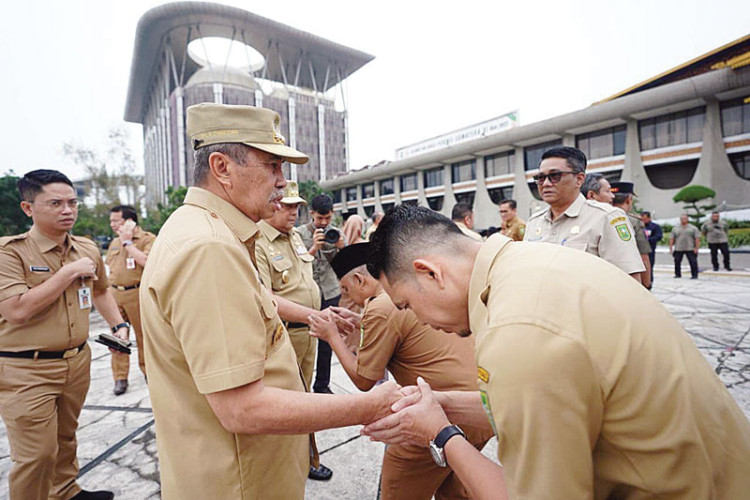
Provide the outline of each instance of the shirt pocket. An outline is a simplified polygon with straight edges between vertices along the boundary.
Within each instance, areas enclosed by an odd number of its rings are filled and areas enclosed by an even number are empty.
[[[272,279],[273,283],[273,290],[283,290],[290,281],[290,276],[292,265],[292,263],[289,259],[282,255],[277,255],[271,258],[271,265],[274,271]],[[285,276],[287,280],[284,280]]]
[[[281,345],[281,341],[283,337],[284,329],[283,325],[277,313],[276,306],[269,293],[263,290],[260,297],[261,303],[261,309],[264,321],[266,345],[266,358]]]

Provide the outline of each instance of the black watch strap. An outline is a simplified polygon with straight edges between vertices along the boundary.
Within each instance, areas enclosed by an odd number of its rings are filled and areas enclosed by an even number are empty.
[[[456,425],[451,425],[442,429],[438,434],[434,440],[435,445],[440,448],[444,448],[444,447],[448,440],[457,435],[462,435],[465,439],[466,437],[465,433]]]
[[[130,326],[129,324],[130,323],[124,322],[116,325],[111,328],[112,333],[116,333],[120,328],[128,328],[129,330]]]

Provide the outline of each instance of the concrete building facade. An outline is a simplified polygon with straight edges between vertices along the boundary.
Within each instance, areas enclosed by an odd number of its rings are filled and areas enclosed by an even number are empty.
[[[671,198],[683,187],[694,183],[708,186],[716,191],[715,201],[723,211],[750,207],[750,35],[715,50],[584,109],[419,155],[358,170],[324,182],[321,186],[333,192],[337,211],[357,210],[362,216],[385,210],[398,203],[417,203],[448,215],[457,201],[473,203],[477,228],[500,225],[496,202],[511,197],[518,202],[519,215],[524,218],[545,207],[532,178],[537,172],[542,153],[553,145],[576,146],[589,157],[588,172],[601,172],[611,179],[635,182],[639,208],[651,211],[657,219],[673,218],[682,210]]]
[[[154,8],[142,16],[137,28],[124,120],[143,124],[145,179],[148,205],[163,201],[166,187],[192,185],[193,151],[185,131],[186,108],[201,102],[251,105],[273,109],[281,115],[282,128],[287,144],[308,153],[311,161],[304,166],[285,165],[285,177],[302,182],[307,180],[324,181],[348,169],[347,111],[342,82],[374,57],[369,55],[237,8],[202,2],[178,2]],[[193,42],[207,40],[218,37],[237,43],[248,52],[247,67],[240,69],[227,64],[233,45],[227,44],[226,62],[218,64],[196,57],[189,48]],[[251,63],[250,51],[263,57],[260,64]],[[340,96],[331,94],[340,90]]]

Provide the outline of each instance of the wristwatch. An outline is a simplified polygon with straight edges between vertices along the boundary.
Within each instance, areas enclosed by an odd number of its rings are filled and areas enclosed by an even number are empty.
[[[430,452],[433,459],[438,466],[446,468],[447,464],[444,451],[444,447],[449,440],[456,435],[460,435],[466,438],[465,433],[456,425],[449,425],[441,430],[435,438],[434,440],[430,441]]]
[[[128,246],[133,245],[133,241],[131,240],[124,240],[122,243],[123,247],[127,247]]]
[[[130,325],[128,322],[123,322],[111,327],[111,330],[113,334],[117,332],[118,330],[122,328],[127,328],[129,331]]]

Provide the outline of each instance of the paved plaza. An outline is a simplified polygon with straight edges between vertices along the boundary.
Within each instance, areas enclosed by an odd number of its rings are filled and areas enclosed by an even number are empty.
[[[80,483],[85,489],[113,489],[118,499],[140,500],[159,497],[160,490],[152,411],[145,381],[137,367],[136,356],[131,357],[130,389],[120,397],[113,396],[109,353],[103,346],[90,341],[93,354],[91,388],[80,418],[79,439]],[[689,272],[686,268],[681,279],[673,279],[669,263],[657,264],[654,293],[687,330],[695,343],[718,373],[746,415],[750,415],[750,272],[738,268],[732,273],[702,273],[699,280],[688,280]],[[317,438],[322,462],[334,470],[333,480],[326,482],[307,481],[306,499],[377,499],[380,467],[384,446],[359,436],[359,426],[319,432]],[[5,430],[0,428],[0,498],[8,498],[7,477],[11,464]],[[331,388],[338,393],[349,393],[357,391],[334,358]],[[96,314],[92,319],[91,336],[106,331],[106,323]],[[491,457],[497,448],[494,438],[484,451]]]

